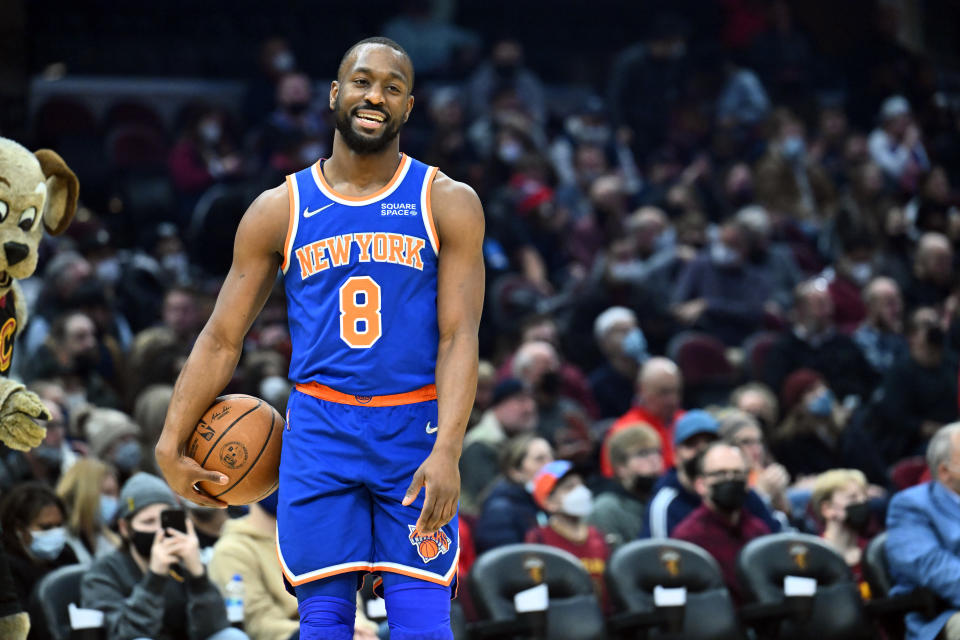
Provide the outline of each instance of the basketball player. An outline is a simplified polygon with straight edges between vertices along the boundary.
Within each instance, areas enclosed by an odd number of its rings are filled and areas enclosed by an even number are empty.
[[[185,445],[200,417],[229,381],[240,356],[244,336],[267,298],[279,268],[284,277],[293,350],[290,377],[295,383],[283,437],[278,506],[278,552],[284,577],[298,595],[302,639],[352,639],[357,582],[367,571],[380,574],[393,640],[450,638],[449,600],[459,558],[457,516],[459,489],[458,458],[476,387],[478,356],[477,334],[483,294],[483,211],[474,190],[399,152],[398,133],[412,111],[414,71],[405,50],[389,39],[375,38],[358,42],[343,57],[328,99],[337,120],[331,157],[286,178],[286,184],[264,192],[246,212],[237,230],[233,263],[215,307],[178,380],[156,451],[159,466],[173,489],[186,498],[205,505],[224,505],[194,487],[197,481],[227,482],[219,473],[205,471],[184,454]]]

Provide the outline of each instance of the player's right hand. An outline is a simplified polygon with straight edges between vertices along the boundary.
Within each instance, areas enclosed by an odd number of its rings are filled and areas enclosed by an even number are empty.
[[[171,454],[163,450],[158,446],[155,452],[158,466],[171,489],[180,496],[197,504],[218,508],[227,508],[227,503],[212,497],[197,487],[197,483],[204,481],[224,486],[229,481],[228,477],[221,473],[204,469],[195,460],[178,452]]]

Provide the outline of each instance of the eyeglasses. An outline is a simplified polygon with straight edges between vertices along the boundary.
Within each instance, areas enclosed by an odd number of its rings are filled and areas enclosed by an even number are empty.
[[[717,471],[705,472],[704,471],[703,476],[708,479],[714,480],[746,480],[746,473],[741,470],[715,470]]]
[[[764,443],[763,439],[758,437],[759,438],[749,438],[735,439],[734,444],[739,447],[754,446],[762,446]]]
[[[648,449],[643,449],[632,452],[630,455],[631,458],[635,457],[646,458],[657,456],[662,456],[662,450],[658,448],[650,448]]]

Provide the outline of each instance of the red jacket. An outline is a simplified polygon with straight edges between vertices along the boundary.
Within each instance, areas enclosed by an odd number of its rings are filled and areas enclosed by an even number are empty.
[[[672,422],[666,426],[659,418],[646,410],[643,406],[638,405],[633,407],[626,413],[615,421],[605,435],[600,457],[601,471],[605,477],[614,477],[614,470],[609,458],[609,441],[613,434],[631,424],[638,422],[645,422],[655,429],[660,436],[662,443],[662,451],[665,469],[671,468],[674,464],[673,439],[673,427],[676,421],[684,414],[683,410],[675,412]]]
[[[579,558],[584,567],[593,580],[597,594],[605,610],[609,610],[605,589],[604,574],[606,563],[609,557],[610,553],[603,536],[598,529],[590,525],[586,540],[581,543],[573,542],[562,536],[548,525],[534,528],[528,531],[525,542],[530,543],[543,544],[567,551]]]

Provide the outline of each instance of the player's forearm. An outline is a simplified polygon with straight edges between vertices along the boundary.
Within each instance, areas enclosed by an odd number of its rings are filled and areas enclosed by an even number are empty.
[[[177,456],[202,415],[229,382],[239,361],[241,349],[218,339],[205,331],[200,334],[191,353],[176,382],[162,432],[156,447],[157,455]]]
[[[444,450],[459,458],[467,423],[475,398],[478,369],[478,339],[476,333],[464,330],[454,333],[449,339],[441,339],[438,348],[436,375],[438,402],[438,430],[435,450]]]

